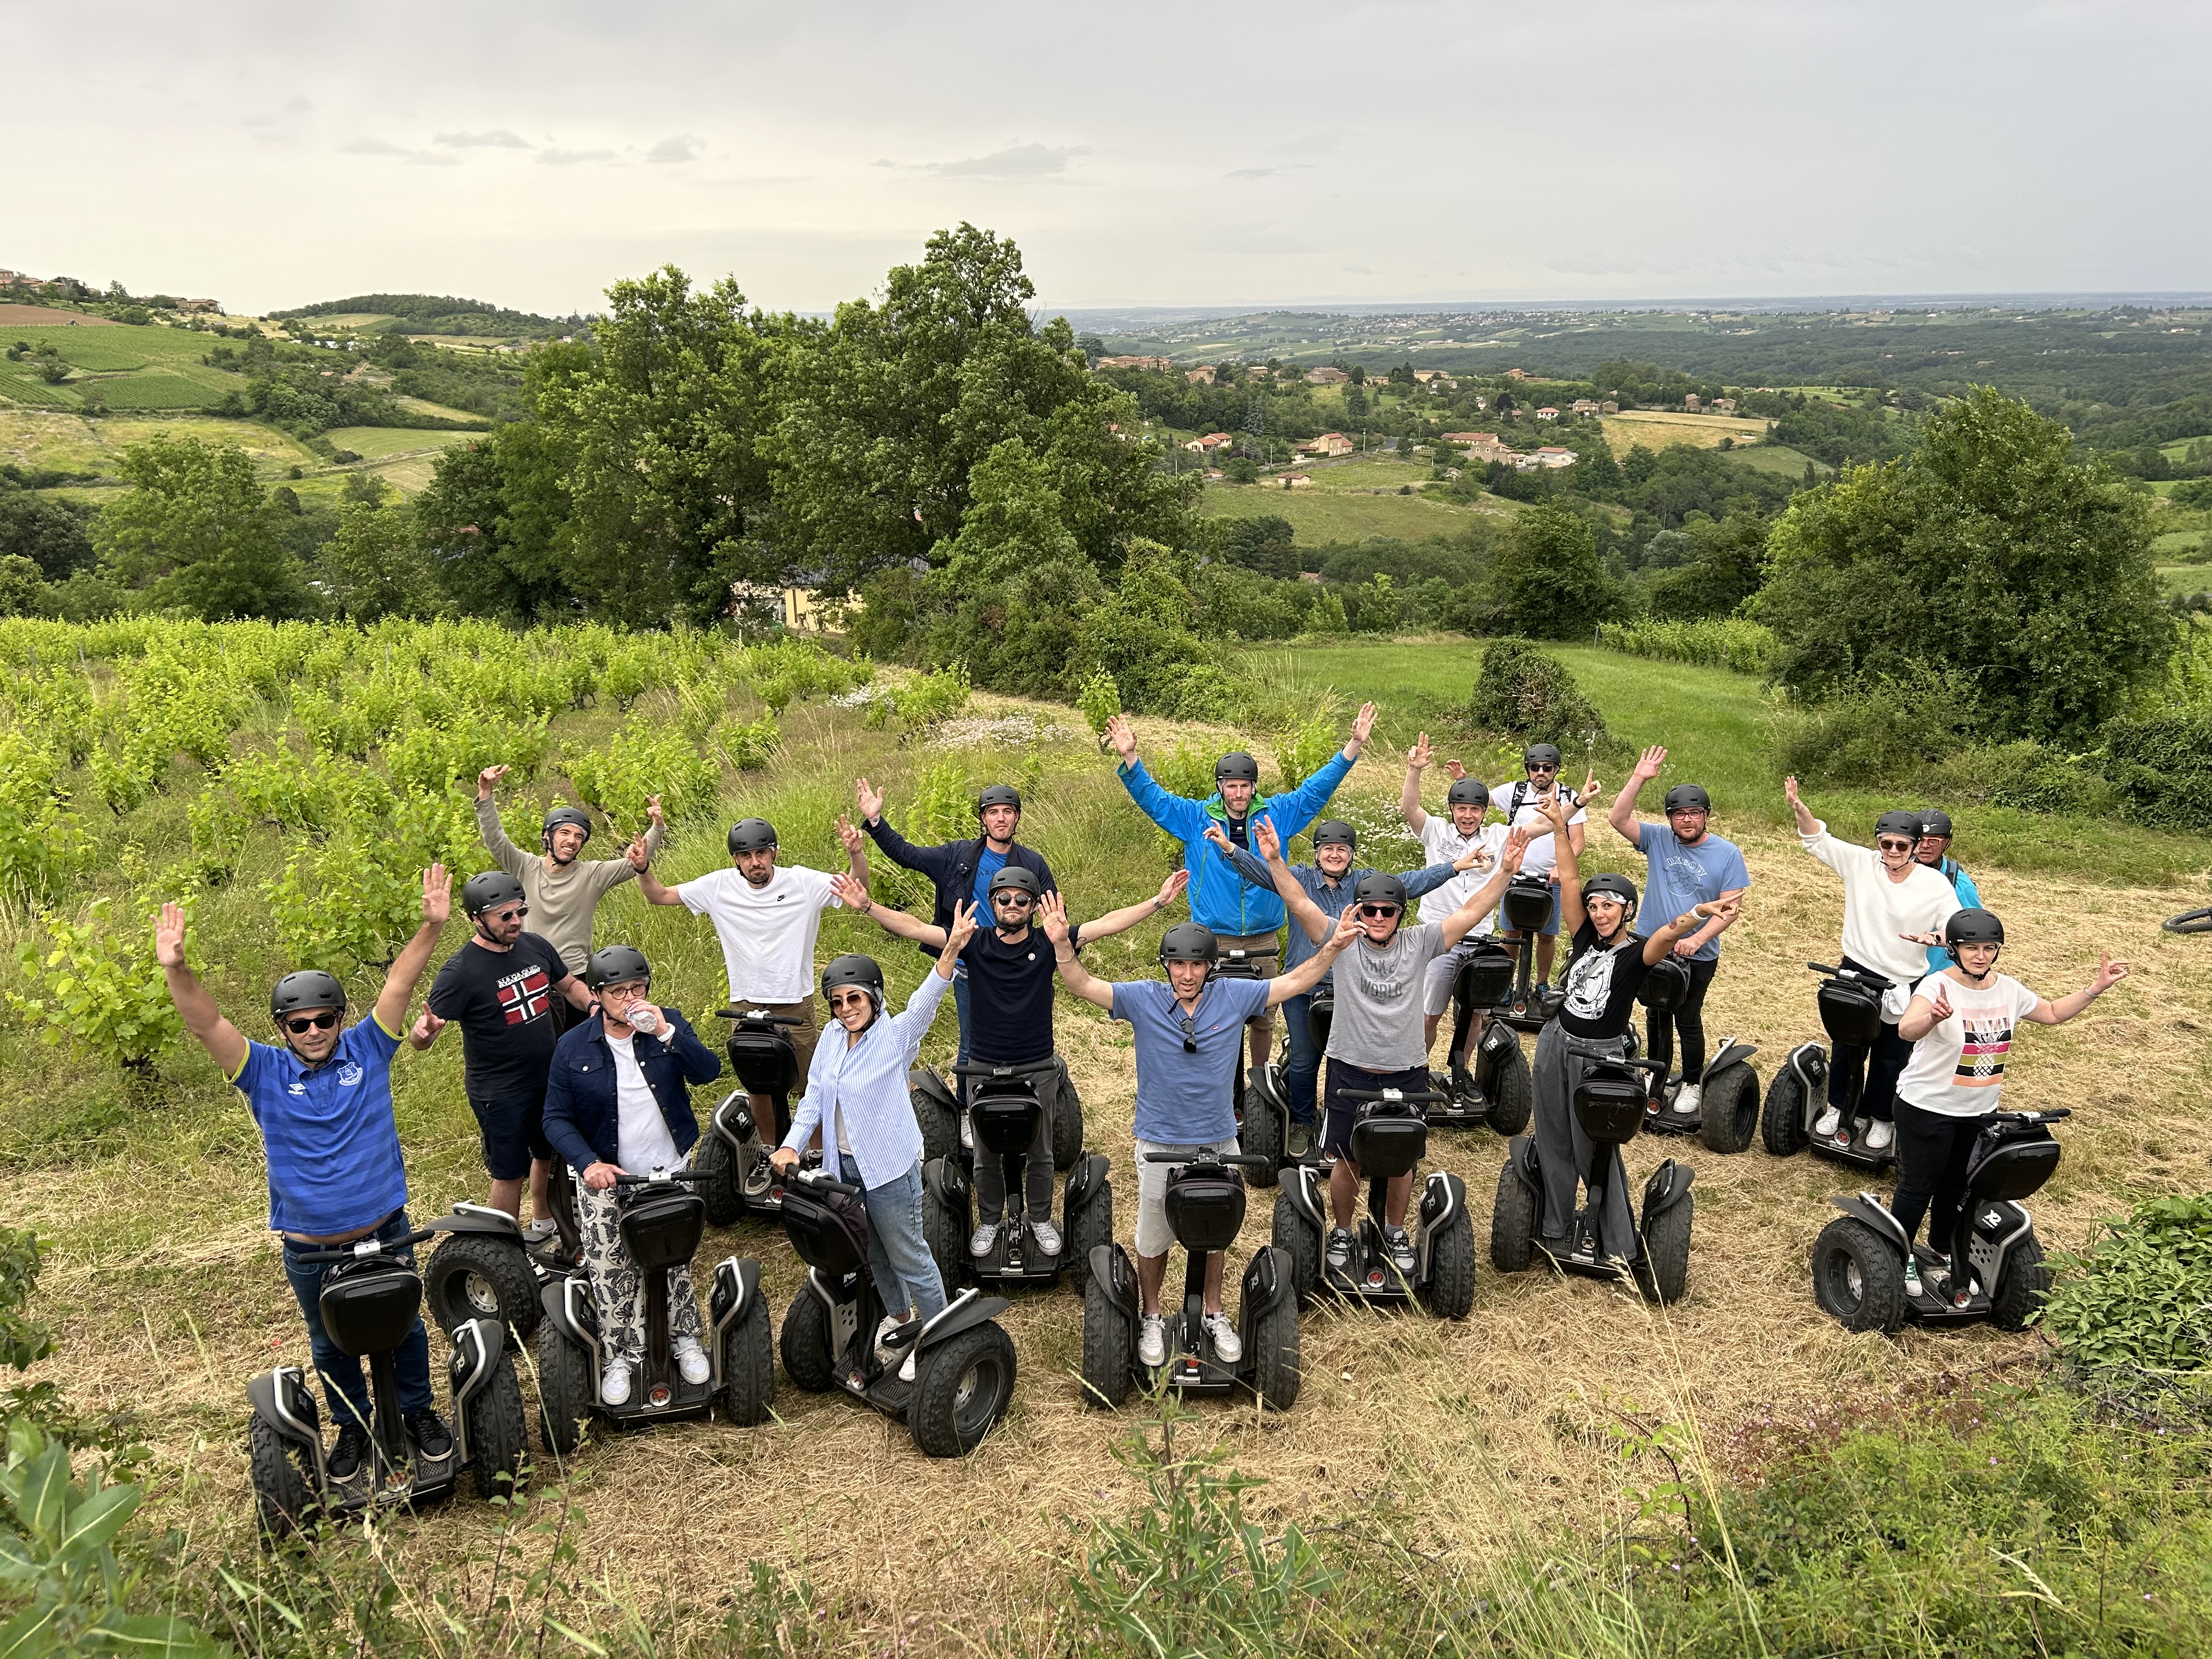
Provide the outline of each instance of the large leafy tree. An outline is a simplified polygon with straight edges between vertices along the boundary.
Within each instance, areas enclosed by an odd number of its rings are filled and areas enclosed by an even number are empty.
[[[237,617],[289,618],[309,615],[317,608],[301,564],[284,541],[272,501],[256,477],[252,459],[236,446],[210,447],[191,436],[160,435],[126,448],[117,471],[134,489],[103,510],[95,527],[95,546],[102,562],[120,584],[143,591],[148,603],[155,609],[175,609],[210,620]]]
[[[1531,507],[1517,517],[1494,558],[1491,577],[1493,602],[1506,630],[1532,638],[1571,639],[1589,634],[1596,622],[1621,605],[1621,589],[1606,570],[1589,523],[1565,508],[1548,503]]]
[[[2175,647],[2175,625],[2162,611],[2151,560],[2148,511],[2100,465],[2072,463],[2068,430],[2020,402],[1983,387],[1929,420],[1921,449],[1904,459],[1850,470],[1841,480],[1798,495],[1769,539],[1768,580],[1755,609],[1781,639],[1777,675],[1790,687],[1818,696],[1863,676],[1917,677],[1948,669],[1972,675],[1978,694],[1964,722],[1989,735],[2081,743],[2161,668]]]

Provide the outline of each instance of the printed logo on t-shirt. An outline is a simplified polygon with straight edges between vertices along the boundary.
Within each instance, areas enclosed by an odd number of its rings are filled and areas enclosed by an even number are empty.
[[[1595,1020],[1604,1015],[1619,949],[1599,949],[1587,951],[1571,968],[1567,978],[1564,1006],[1567,1012],[1580,1018]]]
[[[545,1015],[550,1003],[550,981],[543,967],[533,966],[500,981],[496,988],[497,999],[507,1024],[524,1024]]]
[[[1954,1079],[1957,1086],[1972,1088],[1992,1087],[2001,1083],[2012,1032],[2009,1012],[2001,1010],[1978,1016],[1961,1015],[1964,1039]]]
[[[362,1066],[357,1063],[349,1060],[342,1065],[337,1073],[337,1079],[342,1086],[353,1087],[360,1085],[364,1075]]]

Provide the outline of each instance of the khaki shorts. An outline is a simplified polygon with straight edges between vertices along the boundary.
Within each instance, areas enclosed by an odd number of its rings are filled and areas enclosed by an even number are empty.
[[[1137,1255],[1149,1258],[1165,1256],[1176,1242],[1165,1216],[1164,1198],[1170,1174],[1178,1165],[1149,1161],[1148,1153],[1171,1153],[1194,1159],[1202,1154],[1236,1154],[1240,1149],[1237,1138],[1233,1136],[1212,1143],[1158,1144],[1139,1139],[1135,1142],[1138,1175],[1138,1212],[1133,1238]]]
[[[811,994],[799,1001],[787,1003],[767,1003],[738,1000],[726,1005],[740,1012],[760,1011],[800,1018],[802,1025],[775,1027],[790,1039],[795,1052],[799,1081],[798,1093],[804,1092],[820,1029],[815,996]]]

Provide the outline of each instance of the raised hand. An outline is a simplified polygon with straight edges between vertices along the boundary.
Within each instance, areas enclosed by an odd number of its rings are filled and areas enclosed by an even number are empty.
[[[973,902],[955,902],[948,930],[945,949],[957,957],[975,933],[977,926],[976,908]]]
[[[451,915],[453,897],[451,878],[442,863],[434,863],[422,872],[422,882],[423,921],[425,925],[441,927]]]
[[[481,800],[491,799],[495,786],[509,769],[506,764],[495,764],[482,769],[477,776],[477,799]]]
[[[1105,734],[1111,747],[1124,763],[1133,762],[1137,752],[1137,738],[1126,714],[1116,714],[1109,720]]]
[[[2107,951],[2100,949],[2099,970],[2093,982],[2093,989],[2100,994],[2128,976],[2131,971],[2130,964],[2125,961],[2113,959]]]
[[[1453,861],[1453,867],[1457,871],[1464,872],[1471,869],[1488,867],[1492,861],[1492,856],[1486,847],[1478,842],[1470,846],[1467,852]]]
[[[872,823],[881,819],[884,801],[884,793],[880,789],[873,787],[866,778],[861,777],[855,781],[856,804],[864,820]]]
[[[185,943],[186,927],[185,914],[180,905],[173,902],[166,902],[161,908],[155,933],[155,948],[157,963],[165,969],[184,967],[186,963]]]
[[[1370,738],[1377,713],[1377,706],[1371,702],[1363,703],[1352,723],[1350,746],[1355,756]]]
[[[1406,755],[1408,769],[1418,772],[1426,770],[1432,762],[1432,752],[1428,734],[1424,731],[1418,734],[1415,744]]]
[[[407,1036],[410,1045],[419,1049],[427,1049],[434,1041],[438,1034],[448,1022],[434,1014],[426,1007],[411,1025]]]
[[[1595,805],[1601,793],[1601,786],[1593,769],[1586,770],[1585,781],[1580,792],[1581,799],[1585,805]]]
[[[836,833],[841,842],[849,855],[856,855],[862,852],[866,845],[865,833],[843,815],[840,815],[836,823]]]
[[[1036,914],[1039,925],[1055,945],[1067,941],[1069,933],[1065,896],[1056,890],[1043,894],[1038,902]]]
[[[1534,797],[1531,804],[1553,826],[1552,830],[1538,832],[1539,836],[1547,833],[1565,834],[1569,827],[1567,815],[1564,802],[1554,789],[1552,793]]]
[[[1205,839],[1225,854],[1232,850],[1234,844],[1221,826],[1216,823],[1209,822],[1203,834]]]
[[[870,907],[871,899],[866,887],[848,872],[837,872],[830,877],[833,892],[842,904],[856,911],[864,912]]]
[[[1323,950],[1332,953],[1340,951],[1363,933],[1358,905],[1347,904],[1338,917],[1335,928]]]
[[[1531,841],[1535,838],[1531,832],[1533,826],[1522,826],[1510,830],[1500,854],[1500,867],[1507,875],[1518,874]]]
[[[1189,877],[1187,868],[1178,867],[1170,873],[1163,883],[1157,896],[1158,908],[1164,909],[1175,903],[1182,896],[1187,887]]]
[[[1926,998],[1936,1021],[1939,1023],[1952,1018],[1954,1011],[1948,1000],[1945,976],[1940,974],[1932,976],[1934,980],[1934,990]]]
[[[1784,790],[1786,801],[1794,810],[1801,806],[1797,779],[1793,775],[1786,775],[1784,781]]]
[[[1443,763],[1444,769],[1449,777],[1455,781],[1465,779],[1468,775],[1464,763],[1456,759],[1450,759]]]
[[[1650,745],[1643,750],[1633,770],[1632,778],[1638,781],[1650,781],[1660,775],[1668,750],[1662,745]]]
[[[661,796],[657,793],[649,798],[647,808],[648,817],[652,823],[665,829],[666,821]]]
[[[1283,856],[1282,842],[1271,817],[1261,816],[1257,821],[1252,834],[1262,859],[1271,864],[1281,862]]]
[[[634,838],[624,850],[623,855],[633,868],[641,872],[647,870],[650,860],[650,854],[644,838],[641,835]]]

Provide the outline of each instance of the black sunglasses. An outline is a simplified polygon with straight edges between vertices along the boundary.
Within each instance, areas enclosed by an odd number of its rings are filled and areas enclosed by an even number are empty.
[[[1198,1053],[1198,1046],[1195,1040],[1194,1015],[1182,1017],[1181,1024],[1183,1048],[1186,1053]]]
[[[1880,849],[1885,851],[1900,850],[1906,851],[1913,850],[1917,843],[1914,841],[1882,838],[1877,842]]]
[[[1024,907],[1030,906],[1036,902],[1032,896],[1019,890],[1000,890],[994,896],[994,902],[1000,904],[1011,903]]]
[[[1358,907],[1359,915],[1364,918],[1387,918],[1397,916],[1400,913],[1400,907],[1388,904],[1363,904]]]
[[[503,921],[508,920],[526,917],[530,912],[529,906],[525,903],[503,908],[496,911],[485,913],[491,920]]]
[[[316,1014],[289,1018],[283,1021],[283,1028],[293,1036],[302,1035],[311,1029],[325,1030],[337,1024],[340,1016],[337,1011],[326,1011]]]

